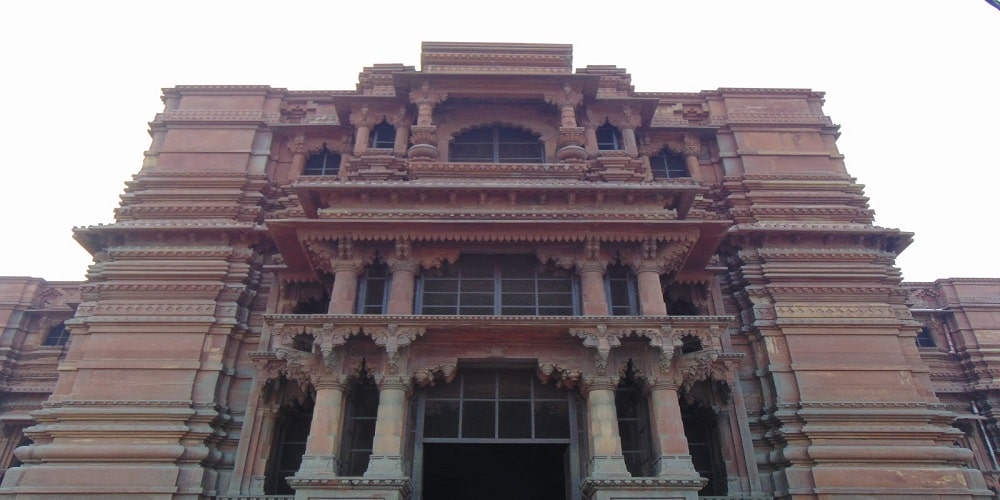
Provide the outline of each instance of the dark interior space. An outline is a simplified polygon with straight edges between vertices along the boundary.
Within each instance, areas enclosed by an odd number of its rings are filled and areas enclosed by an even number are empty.
[[[423,446],[423,500],[558,500],[566,497],[565,487],[564,460],[567,444],[454,444],[428,443]]]

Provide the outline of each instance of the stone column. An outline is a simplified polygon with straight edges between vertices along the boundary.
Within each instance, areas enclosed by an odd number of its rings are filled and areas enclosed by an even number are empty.
[[[590,440],[591,461],[589,475],[594,478],[627,478],[631,477],[626,467],[622,451],[615,402],[616,379],[612,377],[601,376],[584,379],[584,394],[587,400],[588,431]]]
[[[691,479],[700,477],[695,470],[691,459],[687,441],[684,431],[677,391],[678,385],[672,381],[663,381],[651,380],[648,386],[649,403],[654,439],[654,451],[658,456],[654,466],[655,474],[660,477],[679,478]]]
[[[682,151],[688,172],[691,176],[696,178],[700,176],[700,163],[698,159],[698,155],[701,149],[701,144],[700,140],[697,136],[690,134],[685,134]]]
[[[643,316],[663,316],[667,315],[666,307],[660,282],[660,274],[662,273],[663,267],[656,262],[642,261],[633,267],[637,278],[637,284],[641,313]]]
[[[610,314],[604,283],[604,274],[606,271],[606,264],[602,261],[587,260],[577,263],[577,271],[580,277],[580,284],[582,300],[583,315],[589,315],[606,316]]]
[[[267,462],[271,450],[273,446],[274,434],[276,430],[277,420],[280,410],[280,406],[276,404],[261,405],[257,414],[260,421],[260,434],[253,456],[254,461],[251,471],[249,494],[264,495],[264,481],[266,476]],[[238,493],[231,488],[231,494]]]
[[[366,124],[357,125],[356,132],[356,136],[354,148],[354,155],[361,155],[367,151],[370,134],[370,127]]]
[[[624,149],[629,156],[634,157],[638,155],[638,149],[635,132],[635,129],[631,127],[625,127],[621,129],[624,146]]]
[[[357,290],[358,275],[362,267],[362,261],[359,259],[344,259],[331,261],[335,274],[335,280],[331,291],[330,302],[328,312],[331,314],[350,314],[354,313]]]
[[[419,264],[416,260],[408,259],[395,259],[387,259],[391,277],[390,287],[387,308],[387,314],[396,315],[406,315],[413,314],[413,308],[415,289],[415,279]]]
[[[306,164],[307,154],[305,140],[305,136],[301,134],[295,137],[291,146],[292,152],[292,157],[289,175],[289,179],[295,179],[303,173]]]
[[[396,124],[393,152],[397,154],[402,155],[406,153],[409,139],[409,126],[403,123]]]
[[[338,474],[340,443],[341,445],[344,409],[343,405],[346,377],[332,374],[325,374],[312,379],[316,391],[315,402],[309,435],[300,468],[296,476],[307,475],[312,478],[317,475],[334,476]]]
[[[410,386],[410,381],[408,377],[393,375],[382,377],[379,381],[379,400],[372,454],[370,458],[368,468],[363,476],[367,477],[400,478],[405,476],[403,469],[402,460],[405,432],[406,418],[406,409]]]

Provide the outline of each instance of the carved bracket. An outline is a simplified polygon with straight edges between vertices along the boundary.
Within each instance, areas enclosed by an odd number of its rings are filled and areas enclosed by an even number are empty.
[[[409,345],[417,338],[425,333],[426,329],[422,327],[401,327],[395,324],[390,324],[385,327],[366,327],[363,332],[372,338],[377,346],[384,347],[387,353],[387,373],[394,375],[399,373],[399,361],[398,350]]]

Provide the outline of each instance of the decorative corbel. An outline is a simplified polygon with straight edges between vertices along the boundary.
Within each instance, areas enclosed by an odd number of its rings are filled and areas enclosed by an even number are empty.
[[[672,363],[676,349],[683,345],[681,338],[670,325],[665,325],[658,329],[638,329],[634,331],[637,335],[648,338],[651,346],[658,350],[660,354],[658,363],[661,374],[666,374],[671,371]]]
[[[435,385],[439,380],[449,384],[457,375],[457,368],[455,363],[441,363],[427,368],[414,370],[413,375],[413,379],[416,385],[420,387],[426,387]]]
[[[538,370],[539,379],[544,383],[554,381],[556,388],[575,389],[579,384],[583,377],[583,370],[569,368],[557,363],[545,362],[539,361]]]
[[[628,333],[619,328],[610,329],[605,325],[598,325],[594,328],[571,328],[569,333],[575,337],[582,338],[584,347],[590,347],[596,350],[595,368],[598,375],[606,375],[609,355],[612,348],[617,347],[621,345],[621,339]]]
[[[387,355],[387,363],[386,370],[387,374],[396,375],[399,371],[399,349],[403,348],[411,344],[415,340],[426,332],[426,329],[422,327],[401,327],[395,324],[388,324],[387,327],[365,327],[364,333],[373,339],[376,345],[385,348]]]

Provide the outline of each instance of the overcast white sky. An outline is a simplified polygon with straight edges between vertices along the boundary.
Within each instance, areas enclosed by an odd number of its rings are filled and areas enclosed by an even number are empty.
[[[180,84],[265,84],[299,90],[354,88],[359,70],[374,63],[402,63],[419,67],[420,41],[546,42],[574,44],[574,67],[610,63],[629,70],[638,91],[694,91],[724,87],[806,87],[827,92],[826,113],[843,127],[839,145],[850,171],[866,188],[878,225],[916,232],[915,242],[897,261],[908,281],[927,281],[947,277],[1000,277],[996,256],[1000,170],[996,149],[1000,133],[1000,13],[982,0],[778,1],[557,2],[506,0],[500,2],[228,1],[180,1],[164,2],[9,1],[0,6],[3,111],[0,138],[3,192],[0,196],[0,275],[29,275],[54,280],[82,280],[91,257],[71,239],[71,227],[111,222],[125,181],[138,170],[149,143],[147,124],[162,107],[159,89]]]

